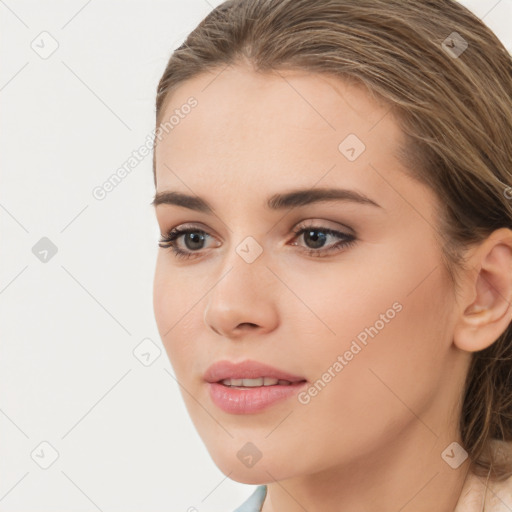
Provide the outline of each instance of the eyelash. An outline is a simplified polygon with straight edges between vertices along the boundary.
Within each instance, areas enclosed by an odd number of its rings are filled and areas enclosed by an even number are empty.
[[[344,239],[337,243],[327,249],[301,249],[310,256],[319,257],[324,257],[334,252],[338,252],[352,246],[357,240],[355,236],[320,226],[306,226],[293,230],[294,239],[308,231],[318,231]],[[192,233],[198,233],[201,235],[209,235],[205,231],[195,228],[174,228],[161,238],[158,245],[163,248],[170,248],[176,257],[182,259],[187,259],[197,256],[193,253],[199,253],[199,251],[186,251],[181,249],[177,246],[176,241],[180,236]]]

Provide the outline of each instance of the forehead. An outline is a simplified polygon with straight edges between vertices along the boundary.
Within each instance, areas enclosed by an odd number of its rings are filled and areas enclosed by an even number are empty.
[[[207,195],[229,186],[231,190],[255,190],[263,188],[269,191],[297,186],[312,187],[322,179],[321,185],[353,186],[375,191],[382,187],[382,179],[369,165],[379,169],[395,169],[400,166],[393,153],[402,141],[402,134],[390,111],[390,107],[371,98],[363,86],[351,85],[336,77],[299,71],[278,71],[270,73],[258,73],[244,66],[232,66],[199,75],[181,84],[170,97],[161,116],[162,123],[179,113],[179,122],[155,145],[157,190],[171,189]],[[346,145],[354,147],[359,156],[351,161],[343,151],[352,149]],[[182,109],[192,96],[197,102],[193,108]]]

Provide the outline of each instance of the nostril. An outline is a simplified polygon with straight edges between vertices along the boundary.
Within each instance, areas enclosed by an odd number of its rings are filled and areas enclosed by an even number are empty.
[[[257,324],[251,323],[249,322],[239,323],[236,329],[237,331],[252,330],[259,327]]]

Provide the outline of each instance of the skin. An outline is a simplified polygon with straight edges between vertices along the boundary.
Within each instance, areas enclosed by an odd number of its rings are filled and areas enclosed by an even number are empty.
[[[186,223],[208,232],[204,245],[186,245],[182,235],[178,247],[195,253],[190,260],[177,259],[169,248],[159,248],[154,279],[154,309],[157,325],[192,421],[217,467],[236,482],[269,485],[262,512],[328,511],[453,512],[468,472],[469,459],[453,470],[440,455],[451,442],[462,443],[457,429],[462,388],[472,352],[486,347],[502,333],[511,319],[512,231],[503,229],[469,252],[470,270],[463,275],[460,294],[456,296],[443,264],[436,236],[438,199],[431,190],[407,176],[394,153],[404,137],[388,108],[369,97],[365,90],[335,78],[294,71],[260,74],[241,64],[191,78],[173,92],[162,119],[166,119],[193,95],[199,104],[156,145],[157,192],[172,190],[203,197],[214,206],[214,215],[165,204],[154,207],[161,234]],[[397,302],[403,307],[307,405],[293,397],[252,415],[226,414],[212,403],[202,374],[213,361],[255,359],[315,382],[347,351],[358,334],[371,326]],[[298,188],[343,187],[360,191],[382,207],[333,200],[276,212],[264,208],[268,196]],[[305,251],[319,246],[305,234],[294,237],[293,228],[318,225],[348,233],[347,226],[357,234],[355,244],[323,257],[309,256]],[[363,141],[367,149],[352,163],[337,148],[350,132]],[[253,263],[247,263],[235,250],[248,235],[256,239],[263,252]],[[263,454],[251,468],[241,463],[236,453],[249,441]],[[323,247],[333,247],[339,239],[328,235]]]

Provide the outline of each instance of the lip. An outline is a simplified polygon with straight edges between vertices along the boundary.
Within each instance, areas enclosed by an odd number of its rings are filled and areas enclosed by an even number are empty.
[[[287,380],[293,383],[307,380],[303,377],[294,375],[269,365],[252,360],[247,360],[237,363],[232,362],[228,360],[222,360],[216,362],[209,366],[204,375],[204,381],[211,383],[218,383],[225,379],[253,379],[263,377],[267,377],[276,378],[282,380]]]
[[[302,389],[308,385],[306,380],[287,385],[275,385],[246,388],[229,387],[217,382],[207,383],[211,400],[214,404],[225,412],[232,414],[243,414],[256,413],[261,411],[269,406],[298,394]]]
[[[211,365],[204,374],[204,379],[208,385],[210,398],[215,405],[224,411],[231,414],[245,414],[258,412],[277,402],[284,400],[297,394],[307,383],[306,379],[266,364],[251,360],[247,360],[237,363],[226,360],[220,360]],[[224,386],[221,381],[225,379],[253,379],[262,377],[269,377],[277,379],[291,381],[290,385],[280,385],[260,386],[248,388]]]

